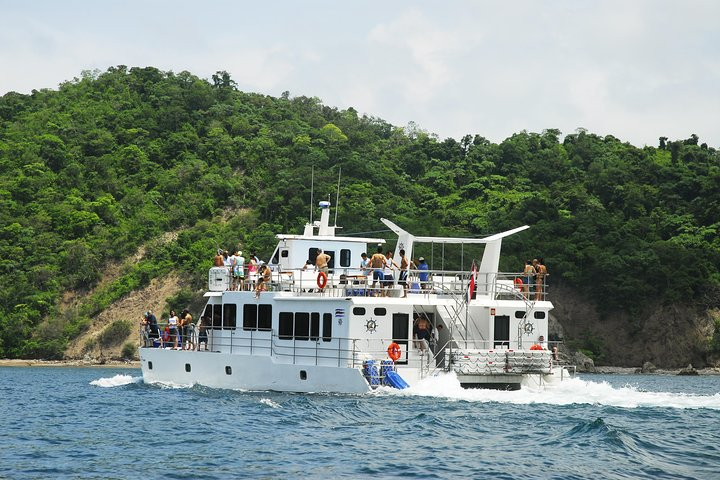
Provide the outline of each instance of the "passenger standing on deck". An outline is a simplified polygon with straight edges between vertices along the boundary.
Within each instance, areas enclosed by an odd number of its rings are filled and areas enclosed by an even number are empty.
[[[170,310],[170,316],[168,320],[169,336],[169,340],[172,340],[173,344],[173,348],[177,349],[178,343],[178,322],[179,320],[174,310]]]
[[[374,291],[374,295],[378,296],[379,291],[375,290],[377,281],[381,282],[380,283],[380,287],[382,287],[383,275],[383,269],[385,265],[386,259],[381,245],[377,246],[377,251],[370,259],[370,266],[373,270],[373,280],[372,287]]]
[[[394,281],[394,274],[393,272],[395,268],[399,268],[398,264],[393,260],[393,250],[388,249],[386,253],[386,259],[383,274],[383,286],[388,289],[388,291],[392,288]]]
[[[184,309],[181,315],[182,334],[182,338],[183,342],[182,347],[183,350],[195,350],[194,335],[194,326],[192,322],[193,318],[188,309]]]
[[[248,290],[252,290],[257,280],[257,276],[259,261],[254,251],[251,251],[248,263],[248,276],[249,286]]]
[[[370,265],[370,260],[367,255],[367,253],[363,252],[362,254],[361,252],[361,257],[360,268],[363,273],[368,270],[368,269]]]
[[[259,268],[257,285],[255,291],[255,297],[259,298],[261,291],[268,291],[268,286],[271,280],[272,272],[269,266],[262,261]]]
[[[546,266],[544,264],[544,258],[540,257],[537,264],[536,269],[536,293],[535,300],[544,300],[545,295],[544,290],[544,286],[546,282],[546,278],[548,275]]]
[[[419,276],[421,287],[421,291],[425,292],[429,290],[429,267],[424,258],[419,256],[417,269],[420,271]]]
[[[530,294],[530,285],[534,284],[535,269],[531,261],[527,260],[523,271],[524,277],[524,290],[525,298],[529,298]]]
[[[242,251],[238,250],[233,256],[233,290],[242,290],[245,274],[244,267],[245,259],[242,255]]]
[[[330,255],[323,253],[322,249],[318,248],[317,251],[316,261],[315,264],[318,271],[327,274],[329,273],[329,262],[331,259]]]
[[[214,259],[213,263],[214,267],[223,267],[224,265],[223,249],[217,249],[217,254],[214,258]]]
[[[398,283],[403,286],[404,291],[403,294],[403,298],[407,297],[407,292],[409,287],[408,276],[408,269],[415,269],[416,267],[414,263],[406,257],[404,249],[400,249],[399,253],[400,257],[400,268],[399,279]]]

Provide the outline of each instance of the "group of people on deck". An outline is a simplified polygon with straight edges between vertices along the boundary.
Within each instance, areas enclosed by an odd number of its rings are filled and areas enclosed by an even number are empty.
[[[394,253],[389,248],[384,254],[382,246],[378,246],[376,253],[369,258],[365,252],[360,255],[362,259],[360,265],[361,270],[365,272],[372,272],[372,287],[377,296],[387,296],[387,292],[394,283],[394,269],[399,270],[398,284],[403,287],[403,297],[407,297],[407,292],[409,288],[408,275],[408,269],[420,270],[420,281],[423,285],[421,288],[425,289],[424,284],[428,283],[429,275],[428,266],[425,262],[424,258],[420,257],[417,264],[407,257],[404,249],[399,249],[399,265],[394,259]]]
[[[231,290],[255,290],[257,295],[266,290],[270,281],[271,273],[269,266],[258,258],[253,250],[246,262],[242,250],[238,250],[231,256],[227,250],[218,249],[217,254],[214,258],[213,263],[213,267],[223,267],[227,268],[231,275],[232,281]]]
[[[198,324],[193,323],[193,318],[188,309],[184,309],[179,317],[174,310],[171,310],[165,327],[162,332],[162,334],[156,317],[151,310],[145,311],[141,317],[141,326],[145,342],[145,346],[155,346],[157,341],[157,346],[170,346],[174,349],[191,350],[196,350],[200,351],[204,342],[206,351],[208,342],[207,329],[210,325],[210,320],[203,316]]]
[[[544,290],[544,286],[548,272],[542,257],[539,257],[532,260],[527,260],[524,268],[522,281],[523,283],[523,289],[525,297],[529,299],[531,295],[531,286],[535,286],[535,291],[534,300],[544,300],[545,293]]]

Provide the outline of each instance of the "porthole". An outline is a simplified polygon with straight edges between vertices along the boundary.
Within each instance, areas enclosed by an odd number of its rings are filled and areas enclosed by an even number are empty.
[[[384,316],[388,313],[387,312],[386,308],[380,307],[376,307],[374,310],[374,314],[377,316]]]
[[[307,380],[307,372],[304,370],[300,370],[300,379],[303,380]]]
[[[185,371],[187,372],[191,372],[191,365],[188,363],[186,363],[185,366]]]
[[[354,307],[353,310],[353,314],[356,315],[361,316],[366,314],[366,309],[363,307]]]
[[[546,315],[546,313],[542,311],[539,311],[534,313],[534,317],[537,319],[544,319]]]
[[[515,318],[516,318],[520,319],[524,317],[526,313],[525,311],[516,311],[515,314]]]
[[[148,369],[151,370],[153,369],[153,365],[152,361],[149,361],[148,364]]]
[[[226,375],[232,375],[232,368],[231,366],[227,366],[226,365],[225,370]]]

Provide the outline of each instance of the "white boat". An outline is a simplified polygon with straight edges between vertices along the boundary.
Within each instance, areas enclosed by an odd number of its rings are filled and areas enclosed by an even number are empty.
[[[552,306],[544,284],[541,292],[519,285],[520,274],[503,274],[498,271],[502,239],[529,228],[525,226],[480,239],[414,236],[388,220],[381,219],[397,236],[395,259],[402,248],[411,259],[415,243],[454,244],[484,244],[482,262],[466,271],[408,270],[408,289],[398,283],[398,271],[386,289],[373,281],[373,271],[360,268],[361,254],[374,244],[368,255],[386,240],[336,235],[337,226],[329,226],[330,202],[320,202],[321,220],[307,224],[302,235],[277,234],[279,242],[272,258],[272,277],[269,290],[256,294],[248,277],[244,288],[233,289],[229,270],[224,267],[210,268],[206,305],[201,316],[206,319],[207,351],[173,349],[158,339],[140,348],[141,367],[145,383],[195,384],[228,389],[316,392],[363,393],[383,385],[404,389],[430,377],[454,371],[462,386],[517,389],[523,386],[539,387],[571,377],[575,369],[561,364],[541,340],[548,337],[548,319]],[[319,248],[330,255],[328,276],[299,268],[316,257]],[[418,320],[427,321],[436,333],[432,342],[414,338],[414,326]]]

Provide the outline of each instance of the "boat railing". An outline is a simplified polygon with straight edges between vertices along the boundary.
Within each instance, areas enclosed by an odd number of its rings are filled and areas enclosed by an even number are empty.
[[[338,268],[332,270],[325,276],[319,272],[299,268],[290,270],[277,270],[272,272],[271,280],[261,284],[261,291],[279,291],[288,292],[298,295],[309,295],[333,297],[363,296],[374,297],[380,296],[397,297],[424,295],[450,295],[465,298],[487,297],[497,299],[512,299],[545,300],[547,296],[547,282],[536,282],[534,277],[527,277],[521,273],[502,272],[494,273],[483,273],[464,271],[442,270],[407,270],[408,274],[404,283],[399,282],[399,270],[387,271],[381,276],[375,274],[372,269],[364,270],[360,269]],[[224,267],[212,267],[209,272],[209,291],[255,291],[258,287],[258,277],[250,275],[243,279],[233,278],[229,269]]]
[[[214,329],[208,326],[205,331],[206,341],[199,343],[203,335],[198,328],[191,332],[192,337],[183,338],[181,328],[177,333],[177,344],[173,334],[166,335],[164,328],[167,324],[160,324],[160,334],[156,337],[150,336],[145,329],[141,330],[142,348],[157,348],[169,350],[185,348],[213,353],[243,354],[275,357],[275,361],[289,364],[361,367],[368,360],[384,360],[388,358],[388,347],[396,340],[385,338],[356,338],[334,337],[328,341],[321,337],[306,337],[281,335],[270,329],[245,330],[241,329]],[[401,345],[401,358],[397,360],[397,365],[411,365],[426,368],[432,357],[429,345],[423,340],[397,340]]]

